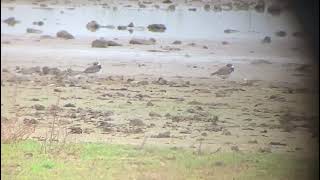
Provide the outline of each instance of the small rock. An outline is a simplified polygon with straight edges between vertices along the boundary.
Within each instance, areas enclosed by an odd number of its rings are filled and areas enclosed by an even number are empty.
[[[266,60],[261,59],[259,60],[255,60],[250,63],[254,65],[268,64],[273,64],[271,62]]]
[[[240,151],[238,147],[239,146],[233,145],[235,146],[231,146],[231,150],[237,152],[239,152]]]
[[[206,11],[210,11],[210,7],[211,8],[209,4],[205,4],[207,5],[204,5],[204,10]]]
[[[268,144],[272,145],[277,146],[287,146],[287,144],[278,142],[271,142]]]
[[[231,134],[232,133],[228,130],[226,129],[223,129],[222,135],[230,136]]]
[[[9,72],[9,70],[5,68],[4,69],[3,67],[2,72]]]
[[[178,40],[175,41],[171,44],[178,45],[182,44],[182,42]]]
[[[267,12],[271,14],[272,15],[280,15],[281,11],[281,7],[275,4],[270,5],[267,9]]]
[[[239,32],[239,31],[231,29],[228,29],[224,30],[224,33],[228,33],[227,34]]]
[[[258,144],[258,141],[256,140],[251,140],[247,142],[250,144]]]
[[[198,9],[194,8],[190,8],[187,10],[192,11],[196,11]]]
[[[208,133],[204,132],[200,134],[203,136],[207,136],[207,134]]]
[[[75,105],[71,103],[68,103],[63,106],[65,107],[77,107]]]
[[[91,47],[94,48],[107,48],[108,46],[108,44],[106,40],[102,39],[98,39],[93,41],[92,40]]]
[[[224,45],[228,45],[230,43],[226,41],[222,41],[223,46]]]
[[[154,104],[150,101],[145,105],[150,106],[154,106]]]
[[[39,123],[40,122],[34,119],[28,119],[26,118],[23,120],[24,124],[29,124],[34,125]]]
[[[176,7],[176,6],[172,4],[173,5],[169,5],[168,8],[169,11],[175,11]]]
[[[305,37],[305,34],[302,32],[295,32],[291,34],[293,35],[292,36],[296,37],[297,38],[301,38]]]
[[[31,28],[27,28],[26,31],[28,33],[40,34],[43,32],[40,30]]]
[[[270,43],[271,43],[271,37],[267,36],[265,37],[264,38],[262,41],[263,44]]]
[[[37,21],[33,22],[33,25],[37,25],[40,26],[44,25],[44,22],[42,21]]]
[[[35,104],[37,105],[34,105],[34,109],[38,110],[39,111],[46,109],[45,108],[45,106],[39,104]]]
[[[147,27],[149,31],[154,32],[164,32],[166,29],[165,25],[161,24],[150,24],[152,25],[148,25],[148,27]]]
[[[254,8],[256,11],[256,12],[260,13],[264,13],[265,9],[265,1],[263,0],[258,0],[258,1]]]
[[[55,87],[54,92],[62,92],[62,90],[56,88]]]
[[[89,21],[91,22],[87,23],[86,28],[90,31],[94,32],[101,27],[100,26],[96,21]]]
[[[70,127],[69,129],[71,130],[70,133],[73,134],[82,134],[82,129],[79,127]]]
[[[157,113],[154,112],[150,112],[149,115],[151,117],[161,117],[161,115]]]
[[[284,37],[288,34],[284,31],[279,31],[275,33],[278,37]]]
[[[214,164],[214,166],[224,166],[225,165],[223,161],[216,161]]]
[[[154,138],[170,138],[170,131],[166,131],[166,132],[159,133],[158,135],[154,135],[150,137]]]
[[[122,26],[120,25],[116,27],[118,28],[116,29],[121,30],[127,30],[127,26]]]
[[[170,0],[165,0],[161,3],[169,4],[173,2]]]
[[[258,152],[263,153],[271,153],[272,152],[271,149],[272,148],[266,147],[262,148],[261,147],[258,151]]]
[[[57,32],[56,36],[59,38],[66,39],[74,39],[74,36],[72,35],[68,32],[64,30]]]
[[[151,38],[147,40],[148,39],[140,39],[134,38],[129,41],[130,44],[145,45],[154,45],[156,41],[155,40]]]
[[[138,119],[133,119],[129,121],[129,125],[132,126],[144,126],[145,124],[142,120]]]

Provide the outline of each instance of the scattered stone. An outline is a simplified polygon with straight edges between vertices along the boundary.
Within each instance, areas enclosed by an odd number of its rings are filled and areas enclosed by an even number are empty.
[[[228,130],[226,129],[223,129],[222,135],[230,136],[231,134],[232,133]]]
[[[216,12],[221,12],[222,10],[222,9],[221,5],[218,4],[213,6],[213,11]]]
[[[169,4],[173,2],[170,0],[165,0],[161,3]]]
[[[209,4],[205,4],[204,7],[205,12],[206,11],[210,11],[210,7],[211,8]]]
[[[139,8],[146,8],[147,6],[139,2],[138,4]]]
[[[256,11],[256,12],[260,13],[264,13],[265,11],[265,5],[266,7],[265,2],[264,0],[258,0],[258,1],[254,8]]]
[[[37,98],[34,98],[30,99],[30,101],[39,101],[39,99]]]
[[[122,26],[120,25],[116,27],[118,28],[116,29],[121,30],[127,30],[127,26]]]
[[[176,7],[176,6],[172,4],[173,5],[169,5],[168,8],[169,11],[175,11]]]
[[[49,35],[41,35],[40,38],[43,39],[52,39],[55,38]]]
[[[226,164],[222,161],[216,161],[214,164],[214,166],[224,166]]]
[[[42,68],[42,74],[45,75],[58,75],[62,73],[60,69],[56,68],[57,67],[52,68],[45,66]]]
[[[154,135],[150,137],[154,138],[170,138],[170,131],[165,131],[167,132],[158,133],[158,135]]]
[[[284,31],[279,31],[275,33],[278,37],[284,37],[288,34]]]
[[[9,70],[5,68],[4,69],[3,67],[2,72],[9,72]]]
[[[71,103],[68,103],[63,106],[65,107],[77,107],[75,105]]]
[[[233,9],[232,3],[226,3],[221,5],[221,9],[224,11],[229,11]]]
[[[131,39],[129,43],[131,44],[144,45],[154,45],[156,41],[156,40],[152,38],[148,39],[149,40],[143,39],[142,39],[135,38]]]
[[[62,90],[56,88],[55,87],[54,92],[62,92]]]
[[[34,119],[28,119],[26,118],[23,120],[24,124],[33,125],[37,124],[40,122]]]
[[[44,25],[44,22],[42,21],[37,21],[33,22],[33,25],[37,25],[40,26]]]
[[[82,129],[79,127],[70,127],[69,129],[71,130],[70,133],[73,134],[82,134]]]
[[[24,153],[24,157],[28,159],[32,158],[33,157],[33,153]]]
[[[273,64],[271,62],[266,60],[261,59],[259,60],[254,60],[250,63],[254,65],[268,64]]]
[[[267,36],[265,37],[264,38],[262,41],[263,44],[266,44],[269,43],[267,44],[271,43],[271,37]]]
[[[196,11],[198,9],[194,8],[190,8],[187,10],[192,11]]]
[[[105,26],[100,26],[108,29],[115,29],[115,26],[111,25],[107,25]]]
[[[148,25],[148,27],[147,27],[149,31],[154,32],[164,32],[166,29],[165,25],[161,24],[150,24],[152,25]]]
[[[18,73],[25,74],[26,75],[27,74],[31,74],[40,73],[41,71],[40,67],[38,66],[34,67],[28,68],[23,68],[19,70],[18,69]]]
[[[240,151],[238,146],[234,145],[235,146],[231,146],[231,150],[237,152],[239,152]]]
[[[241,10],[248,11],[249,9],[249,3],[244,1],[237,1],[233,3],[233,4],[235,8],[235,10]]]
[[[271,153],[272,152],[271,149],[272,148],[266,147],[262,148],[261,147],[258,151],[258,152],[263,153]]]
[[[180,131],[181,134],[191,134],[193,132],[189,129],[184,130]]]
[[[27,28],[26,31],[28,33],[40,34],[43,32],[40,30],[31,28]]]
[[[89,128],[85,128],[83,131],[83,133],[88,134],[94,133],[95,131],[94,130]]]
[[[224,30],[224,33],[228,33],[227,34],[239,32],[239,31],[231,29],[228,29]]]
[[[147,81],[140,81],[136,84],[144,86],[149,84],[149,82]]]
[[[35,110],[36,109],[37,111],[41,111],[45,109],[45,106],[38,104],[37,104],[33,106]]]
[[[154,112],[150,112],[149,115],[151,117],[161,117],[161,115],[157,113]]]
[[[222,45],[228,45],[229,43],[230,42],[224,41],[222,41]]]
[[[59,38],[66,39],[74,39],[74,36],[72,35],[68,32],[64,30],[57,32],[56,36]]]
[[[145,126],[145,124],[142,120],[138,119],[132,119],[129,121],[129,125],[132,126]]]
[[[268,144],[272,145],[277,146],[287,146],[287,144],[278,142],[271,142]]]
[[[89,21],[91,22],[87,23],[86,28],[90,31],[94,32],[101,27],[100,26],[96,21]]]
[[[178,40],[175,41],[171,44],[178,45],[182,44],[182,42]]]
[[[305,34],[302,32],[294,32],[293,31],[292,36],[297,38],[301,38],[305,37]]]
[[[207,136],[207,134],[208,133],[205,132],[201,133],[201,136]]]
[[[106,40],[102,39],[97,39],[93,41],[92,40],[91,47],[94,48],[107,48],[108,46],[108,44]]]
[[[280,15],[281,11],[281,7],[279,5],[273,4],[271,5],[267,8],[267,12],[272,15],[275,16],[276,15]]]
[[[258,141],[256,140],[251,140],[247,142],[250,144],[258,144]]]

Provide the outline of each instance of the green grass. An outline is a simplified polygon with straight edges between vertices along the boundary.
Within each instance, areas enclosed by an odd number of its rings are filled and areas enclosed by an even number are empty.
[[[318,160],[305,158],[286,154],[257,154],[235,153],[227,153],[207,154],[199,156],[190,151],[151,147],[147,147],[142,150],[138,150],[131,146],[104,144],[93,143],[73,144],[68,144],[64,146],[55,146],[52,151],[46,154],[41,153],[41,146],[38,142],[32,141],[25,141],[14,144],[2,144],[1,153],[1,178],[6,179],[28,179],[32,180],[43,179],[147,179],[240,179],[248,180],[261,179],[269,180],[272,179],[286,179],[290,180],[299,179],[315,179],[313,176],[318,168]],[[222,167],[215,164],[219,161],[223,162]]]

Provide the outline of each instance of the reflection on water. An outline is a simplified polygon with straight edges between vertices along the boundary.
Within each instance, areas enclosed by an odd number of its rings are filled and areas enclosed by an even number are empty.
[[[284,12],[281,16],[272,16],[266,13],[259,13],[247,11],[228,12],[208,12],[199,10],[195,12],[180,9],[172,12],[161,10],[155,10],[122,9],[116,10],[106,9],[99,7],[79,7],[72,10],[60,7],[52,9],[37,9],[30,6],[18,6],[13,10],[3,7],[1,9],[1,19],[3,20],[9,17],[14,17],[21,22],[13,27],[7,26],[7,24],[1,23],[1,33],[18,34],[26,33],[26,29],[31,27],[42,30],[44,34],[54,34],[58,31],[63,29],[68,31],[76,36],[109,36],[114,37],[139,36],[143,36],[163,38],[190,39],[211,39],[229,37],[260,37],[266,35],[273,35],[275,31],[283,30],[291,33],[298,30],[298,26],[294,21],[294,17],[289,13]],[[128,25],[131,21],[136,26],[145,26],[155,23],[161,23],[166,25],[167,29],[165,33],[153,33],[146,30],[142,31],[136,31],[131,34],[127,31],[121,31],[114,29],[108,29],[104,28],[92,33],[86,29],[86,24],[95,19],[99,24],[106,25]],[[225,34],[224,29],[235,29],[241,31],[233,34]],[[31,23],[40,20],[44,21],[44,26],[36,26]]]

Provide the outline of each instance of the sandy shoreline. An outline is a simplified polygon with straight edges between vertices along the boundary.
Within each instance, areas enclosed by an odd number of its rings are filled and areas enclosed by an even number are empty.
[[[17,110],[19,114],[18,121],[36,120],[37,129],[32,138],[42,141],[53,117],[46,117],[61,92],[61,102],[59,112],[63,130],[69,130],[68,142],[106,142],[122,144],[140,144],[145,135],[152,136],[149,144],[162,146],[181,147],[195,149],[199,139],[203,139],[204,150],[214,151],[221,147],[223,152],[234,151],[230,148],[235,145],[243,152],[259,152],[263,148],[271,148],[271,152],[280,152],[310,155],[314,151],[317,132],[314,128],[314,120],[320,117],[314,110],[319,89],[313,89],[310,85],[314,80],[313,72],[319,72],[314,67],[304,45],[300,40],[289,38],[274,38],[270,44],[262,44],[260,39],[249,39],[233,38],[221,40],[183,40],[181,45],[173,45],[172,42],[180,39],[156,39],[155,45],[132,45],[129,38],[106,37],[107,41],[112,39],[123,46],[101,48],[91,48],[91,42],[100,37],[76,37],[70,41],[57,38],[45,39],[37,35],[24,34],[20,35],[1,34],[1,90],[2,116],[12,118]],[[36,72],[28,74],[18,73],[17,66],[21,69],[39,66],[40,70],[43,66],[56,67],[62,70],[70,69],[82,71],[96,60],[102,64],[102,71],[93,75],[46,75]],[[227,63],[232,63],[235,67],[234,73],[226,80],[209,75]],[[169,136],[161,137],[163,132],[170,132]],[[16,4],[28,2],[26,1],[15,1]],[[199,4],[203,7],[203,2],[193,2]],[[17,86],[17,96],[13,93]],[[13,98],[17,103],[13,104]],[[65,106],[71,103],[71,107]]]

